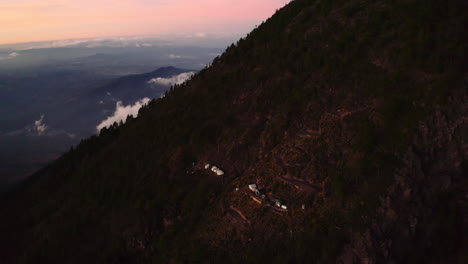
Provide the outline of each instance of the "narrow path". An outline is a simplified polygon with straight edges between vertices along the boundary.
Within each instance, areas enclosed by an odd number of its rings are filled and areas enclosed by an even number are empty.
[[[305,133],[299,135],[299,137],[304,138],[315,138],[320,136],[321,135],[321,131],[319,130],[315,130],[307,129],[305,132]]]
[[[250,220],[248,220],[246,216],[238,209],[231,205],[229,208],[229,210],[234,217],[240,220],[241,219],[245,221],[245,222],[249,224],[251,223]]]
[[[280,179],[286,182],[294,185],[297,186],[297,187],[309,192],[318,192],[320,189],[320,187],[315,185],[312,185],[303,181],[301,181],[285,177],[286,176],[278,176]]]

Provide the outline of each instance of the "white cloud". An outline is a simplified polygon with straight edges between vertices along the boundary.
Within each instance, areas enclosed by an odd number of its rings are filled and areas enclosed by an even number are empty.
[[[19,129],[2,134],[0,132],[0,136],[4,136],[13,137],[21,135],[22,136],[39,136],[54,137],[61,136],[65,135],[71,139],[77,138],[76,134],[69,132],[63,129],[56,129],[45,124],[44,120],[46,115],[41,114],[40,119],[36,120],[31,124]]]
[[[170,55],[166,55],[171,59],[178,59],[183,58],[183,56],[174,54],[168,54]]]
[[[98,133],[99,133],[102,128],[111,126],[114,122],[120,123],[118,122],[122,121],[125,122],[128,115],[137,116],[140,108],[148,103],[151,100],[148,98],[144,98],[134,103],[136,104],[124,106],[121,100],[116,103],[116,109],[113,115],[108,117],[108,118],[100,123],[96,128]]]
[[[43,49],[54,48],[77,47],[91,48],[106,47],[138,47],[145,46],[143,47],[158,46],[168,41],[163,39],[157,36],[134,36],[132,37],[113,37],[99,38],[77,39],[69,39],[53,41],[47,41],[31,43],[19,43],[11,45],[2,45],[5,47],[11,47],[15,50],[20,50]]]
[[[7,60],[12,59],[21,55],[19,54],[21,53],[13,52],[9,54],[4,56],[0,56],[0,61],[3,60]]]
[[[167,78],[162,78],[160,77],[151,79],[148,83],[153,84],[155,84],[167,86],[171,86],[176,84],[178,85],[183,83],[196,73],[193,72],[187,72],[177,75]]]
[[[25,45],[19,45],[21,46],[20,50],[42,49],[53,48],[59,48],[73,46],[80,44],[82,44],[88,42],[88,40],[84,40],[82,39],[80,40],[66,40],[52,41],[40,42],[32,44],[25,43]]]
[[[194,57],[190,56],[184,55],[173,54],[169,54],[165,56],[169,57],[167,58],[174,59],[190,59]]]
[[[48,128],[44,122],[43,123],[44,118],[44,114],[42,114],[39,120],[37,120],[34,122],[35,130],[36,131],[38,135],[43,135],[47,129]]]

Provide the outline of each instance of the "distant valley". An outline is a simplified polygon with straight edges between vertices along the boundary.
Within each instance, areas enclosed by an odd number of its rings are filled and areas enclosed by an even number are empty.
[[[134,43],[108,47],[109,43],[92,44],[80,43],[71,46],[44,48],[36,47],[15,51],[0,48],[0,191],[6,190],[58,157],[71,147],[78,144],[81,139],[97,133],[99,129],[125,119],[128,114],[136,115],[140,107],[152,98],[160,98],[172,85],[182,83],[212,60],[224,48],[175,46],[166,46]]]

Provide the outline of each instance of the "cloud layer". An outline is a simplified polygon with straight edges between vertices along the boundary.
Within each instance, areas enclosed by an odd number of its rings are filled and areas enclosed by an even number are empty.
[[[46,131],[48,128],[44,122],[43,123],[44,118],[44,114],[42,114],[40,118],[40,119],[35,121],[34,124],[35,131],[36,131],[38,135],[43,135]]]
[[[148,83],[153,84],[155,84],[167,86],[171,86],[176,84],[178,85],[183,83],[196,73],[193,72],[187,72],[177,75],[167,78],[162,78],[160,77],[151,79]]]
[[[108,117],[108,118],[100,123],[96,128],[98,133],[99,133],[102,128],[111,126],[114,122],[115,122],[119,123],[120,121],[125,122],[128,115],[131,115],[135,117],[138,115],[138,112],[141,107],[147,104],[150,100],[149,98],[144,98],[134,103],[136,104],[124,106],[121,100],[116,103],[116,109],[113,115]]]

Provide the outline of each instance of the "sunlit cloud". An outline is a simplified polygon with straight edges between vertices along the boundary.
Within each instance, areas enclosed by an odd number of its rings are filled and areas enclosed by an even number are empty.
[[[151,79],[148,83],[153,84],[168,86],[177,85],[184,83],[186,81],[196,73],[193,72],[187,72],[177,75],[167,78],[164,78],[160,77]]]
[[[113,115],[108,117],[108,118],[101,122],[96,128],[98,133],[105,127],[109,127],[115,123],[119,123],[120,121],[125,122],[128,115],[129,116],[130,115],[136,117],[140,108],[147,104],[150,100],[149,98],[144,98],[140,100],[131,105],[124,106],[121,100],[116,103],[116,109]]]
[[[35,131],[36,131],[38,135],[43,135],[48,128],[44,122],[44,114],[42,114],[40,118],[34,122]]]

